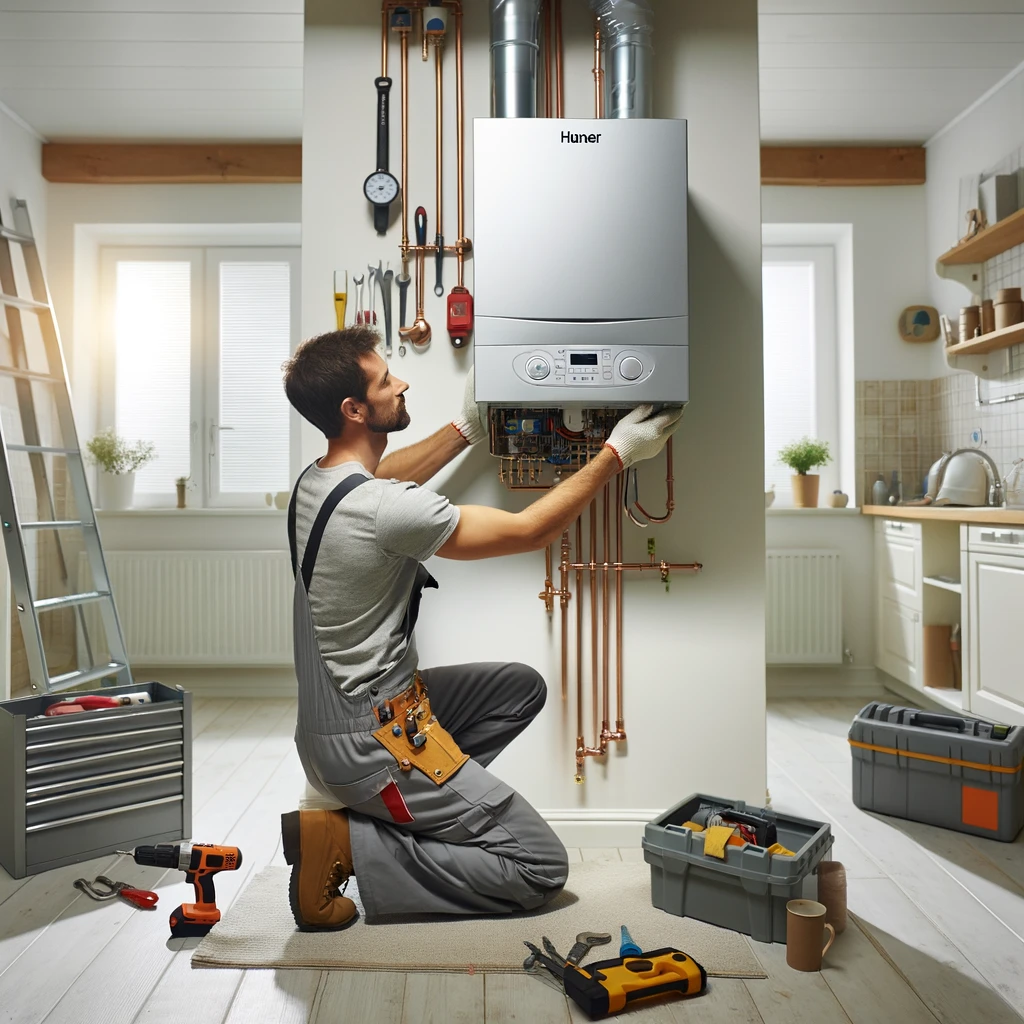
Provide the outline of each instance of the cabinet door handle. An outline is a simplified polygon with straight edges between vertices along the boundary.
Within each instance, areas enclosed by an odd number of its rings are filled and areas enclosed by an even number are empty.
[[[1019,538],[1017,533],[1013,531],[999,532],[1001,531],[984,531],[980,534],[982,542],[1000,543],[1015,544],[1019,543]]]

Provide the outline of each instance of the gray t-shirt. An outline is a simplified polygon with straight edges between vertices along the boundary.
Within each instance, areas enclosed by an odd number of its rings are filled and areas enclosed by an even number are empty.
[[[405,637],[404,622],[419,563],[434,555],[458,526],[459,510],[448,499],[413,483],[373,478],[361,463],[351,462],[324,469],[315,463],[301,479],[296,502],[296,539],[299,565],[316,515],[333,487],[354,473],[364,475],[369,479],[349,493],[336,508],[325,529],[309,589],[309,602],[319,649],[340,690],[358,696],[372,683],[390,682],[393,678],[410,678],[418,665],[414,639]]]

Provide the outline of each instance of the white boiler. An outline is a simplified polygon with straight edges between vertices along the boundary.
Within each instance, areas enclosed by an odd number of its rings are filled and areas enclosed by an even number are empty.
[[[593,119],[479,118],[474,121],[473,206],[476,398],[479,402],[557,407],[567,403],[597,407],[688,402],[687,168],[686,121],[657,119]]]

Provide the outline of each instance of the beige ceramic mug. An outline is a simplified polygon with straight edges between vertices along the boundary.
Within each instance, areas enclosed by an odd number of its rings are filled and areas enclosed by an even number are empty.
[[[787,964],[794,969],[807,972],[820,971],[823,957],[835,940],[835,929],[825,921],[827,909],[821,902],[799,899],[787,902]],[[828,941],[822,946],[826,930],[829,934]]]

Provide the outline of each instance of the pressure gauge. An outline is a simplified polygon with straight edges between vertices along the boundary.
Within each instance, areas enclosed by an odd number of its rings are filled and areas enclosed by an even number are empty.
[[[399,190],[399,184],[396,178],[388,171],[378,170],[369,175],[364,182],[364,193],[368,201],[375,206],[387,207],[397,198]]]

